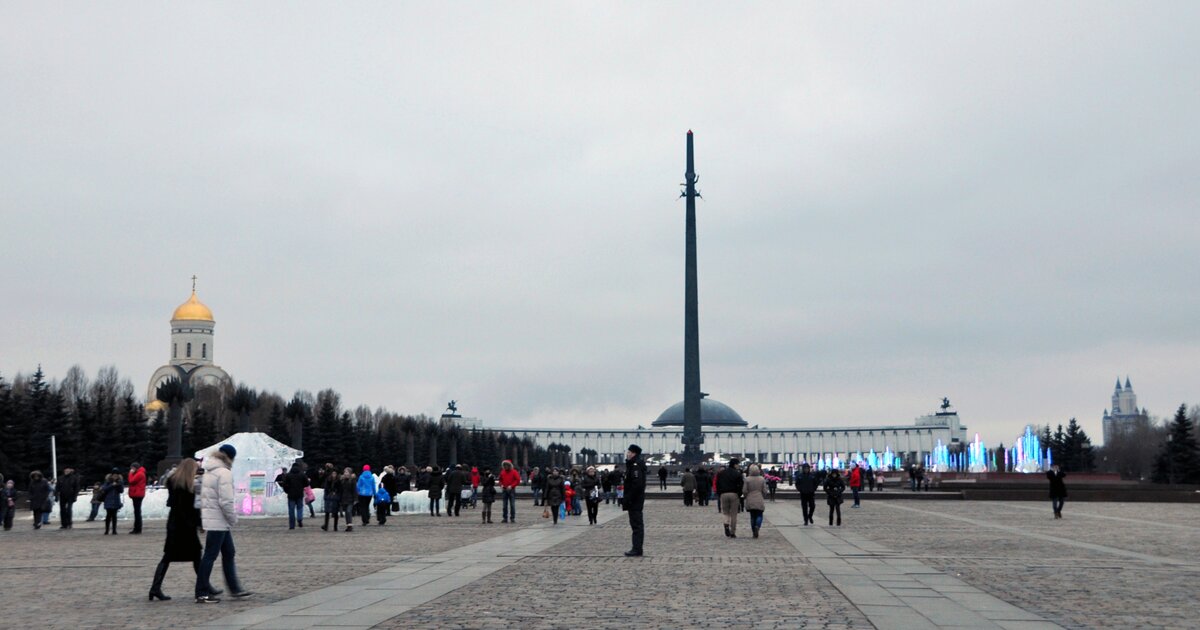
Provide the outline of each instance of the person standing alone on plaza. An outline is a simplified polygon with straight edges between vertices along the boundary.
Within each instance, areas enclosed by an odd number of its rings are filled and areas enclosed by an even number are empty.
[[[834,468],[829,473],[824,483],[823,488],[826,494],[827,502],[829,509],[829,525],[833,527],[835,512],[837,519],[837,526],[841,527],[841,513],[840,506],[843,501],[843,494],[846,487],[838,469]]]
[[[481,514],[483,523],[488,524],[492,523],[491,515],[492,509],[496,494],[496,480],[489,468],[485,468],[481,476],[481,484],[480,497],[483,507]]]
[[[43,523],[43,513],[47,513],[50,508],[51,486],[40,471],[36,471],[30,472],[29,498],[30,506],[33,516],[33,525],[34,529],[40,529]]]
[[[502,509],[503,523],[515,522],[516,519],[515,508],[516,503],[515,498],[517,488],[521,481],[519,472],[515,470],[510,460],[503,460],[499,479],[501,486]]]
[[[15,513],[17,493],[13,479],[9,479],[5,483],[3,490],[0,493],[0,513],[4,531],[12,530]]]
[[[696,488],[695,493],[695,498],[697,506],[704,506],[708,505],[711,488],[711,478],[707,469],[703,466],[698,466],[694,474],[694,480]]]
[[[449,468],[445,478],[446,515],[452,517],[460,515],[461,505],[461,492],[467,481],[460,464]]]
[[[815,510],[815,492],[817,491],[819,484],[816,476],[812,474],[810,465],[807,462],[801,465],[801,471],[797,476],[795,480],[795,487],[800,496],[802,511],[804,519],[804,525],[809,525],[813,523],[813,517]]]
[[[597,475],[597,469],[593,466],[589,466],[581,479],[579,492],[582,496],[586,507],[589,524],[596,524],[598,515],[598,507],[600,499],[600,480]]]
[[[1046,475],[1050,483],[1050,488],[1049,495],[1051,499],[1054,519],[1062,519],[1062,511],[1067,492],[1064,480],[1066,475],[1060,468],[1058,464],[1052,464],[1051,470],[1047,471]]]
[[[342,486],[341,479],[331,464],[327,464],[323,481],[323,493],[324,523],[320,528],[328,532],[331,516],[333,520],[334,532],[338,531],[338,524],[341,508],[341,494]]]
[[[290,470],[283,478],[283,488],[286,494],[289,512],[289,529],[294,529],[298,526],[303,528],[303,519],[305,495],[305,488],[310,486],[309,478],[304,474],[300,462],[292,463]]]
[[[124,506],[121,497],[124,491],[121,474],[118,468],[114,467],[109,475],[105,478],[105,482],[102,488],[103,503],[106,514],[105,521],[105,534],[109,534],[110,528],[113,535],[117,535],[117,513]]]
[[[624,554],[630,557],[643,557],[644,533],[643,510],[644,506],[647,468],[641,457],[642,448],[635,444],[631,444],[628,448],[626,455],[623,509],[627,512],[632,532],[632,548]]]
[[[73,522],[73,505],[76,501],[80,490],[80,483],[78,475],[73,468],[66,468],[55,487],[55,493],[58,499],[60,511],[60,529],[71,529]]]
[[[237,453],[236,448],[229,444],[223,444],[219,449],[205,458],[203,466],[204,471],[201,488],[201,524],[206,533],[203,556],[199,567],[195,589],[195,599],[197,603],[218,603],[215,589],[211,586],[210,577],[217,555],[221,556],[224,579],[232,597],[241,599],[250,596],[250,592],[243,588],[237,576],[232,528],[237,522],[235,503],[236,499],[233,481],[232,466]]]
[[[133,462],[130,466],[130,470],[127,479],[128,489],[127,493],[133,505],[134,515],[134,523],[130,534],[141,534],[143,525],[141,508],[146,492],[147,478],[145,468],[141,466],[138,462]]]
[[[852,463],[848,475],[848,485],[852,492],[853,502],[852,508],[860,508],[860,493],[863,485],[862,470],[857,463]]]
[[[669,472],[666,466],[662,465],[658,470],[659,484],[660,490],[667,490],[667,480]]]
[[[727,466],[719,472],[716,478],[716,486],[720,511],[723,516],[725,535],[731,538],[736,538],[737,515],[740,507],[740,499],[744,482],[743,477],[738,467],[739,462],[738,458],[732,458]]]
[[[340,509],[342,510],[346,525],[345,532],[353,532],[353,516],[354,510],[357,504],[357,478],[350,467],[345,467],[339,481],[341,485],[340,496]],[[337,524],[335,515],[335,520],[334,527],[336,532]]]
[[[168,478],[166,484],[168,495],[167,504],[169,511],[166,528],[167,533],[162,557],[156,568],[149,594],[149,601],[157,599],[163,601],[172,599],[163,593],[162,585],[171,562],[190,562],[198,575],[201,559],[201,545],[197,534],[200,523],[195,506],[195,484],[198,465],[195,459],[189,457],[183,459]]]

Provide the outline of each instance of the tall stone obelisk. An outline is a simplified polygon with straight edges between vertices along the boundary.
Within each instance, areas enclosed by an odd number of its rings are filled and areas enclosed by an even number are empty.
[[[697,194],[695,186],[697,179],[694,168],[693,135],[689,129],[686,141],[686,158],[685,189],[681,194],[686,200],[686,250],[685,273],[685,345],[684,368],[684,432],[682,440],[684,447],[682,459],[685,464],[696,464],[702,459],[702,446],[704,441],[701,422],[701,403],[702,395],[700,381],[698,317],[696,198]]]

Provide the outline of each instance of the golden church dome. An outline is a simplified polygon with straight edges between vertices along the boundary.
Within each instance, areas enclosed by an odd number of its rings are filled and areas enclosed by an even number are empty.
[[[188,301],[178,307],[173,313],[172,320],[191,320],[215,322],[212,312],[209,308],[199,301],[194,290]]]
[[[161,410],[166,410],[168,407],[168,405],[158,400],[153,400],[146,405],[145,408],[148,412],[157,412]]]

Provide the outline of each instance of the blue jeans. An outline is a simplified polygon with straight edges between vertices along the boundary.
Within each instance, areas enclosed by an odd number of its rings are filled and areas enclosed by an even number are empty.
[[[1061,512],[1066,498],[1060,497],[1052,497],[1052,504],[1053,510],[1056,514]]]
[[[534,486],[532,489],[533,498],[535,505],[540,505],[542,498],[542,488]]]
[[[204,551],[197,575],[195,596],[200,597],[211,594],[212,588],[210,581],[211,574],[217,555],[221,554],[224,579],[231,593],[239,593],[243,591],[236,574],[234,542],[230,531],[221,531],[207,530]]]
[[[860,504],[860,497],[859,499],[860,488],[856,487],[851,487],[854,505],[857,506]]]
[[[304,502],[303,497],[296,499],[288,498],[288,509],[289,527],[290,529],[295,527],[297,523],[301,523],[302,527],[302,519],[304,511]]]
[[[515,521],[515,490],[511,489],[506,489],[502,491],[502,501],[503,505],[502,510],[503,519],[507,521],[511,519]]]

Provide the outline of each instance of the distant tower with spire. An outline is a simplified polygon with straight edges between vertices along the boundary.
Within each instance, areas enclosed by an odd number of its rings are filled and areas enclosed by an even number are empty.
[[[1146,415],[1145,410],[1139,408],[1137,404],[1137,397],[1133,390],[1129,377],[1127,376],[1123,387],[1119,377],[1117,378],[1111,404],[1111,412],[1106,408],[1102,421],[1104,445],[1109,445],[1138,418]]]

